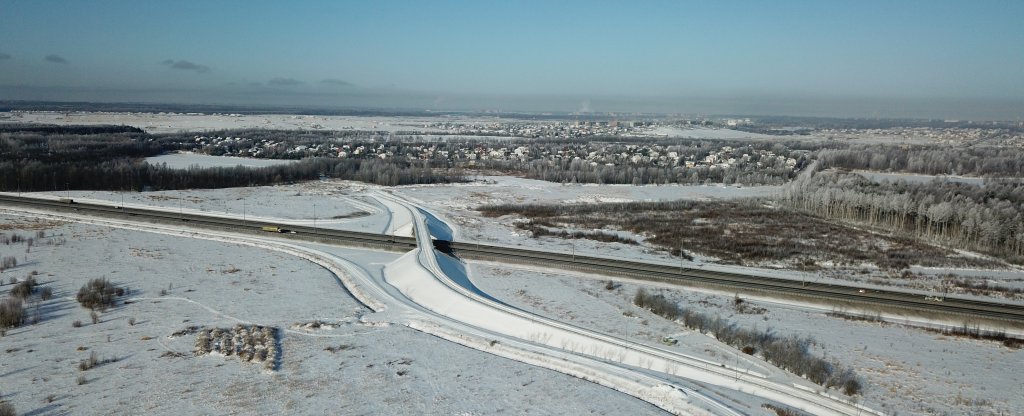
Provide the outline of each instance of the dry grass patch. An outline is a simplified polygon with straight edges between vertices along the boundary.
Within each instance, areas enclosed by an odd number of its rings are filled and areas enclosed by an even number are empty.
[[[586,235],[576,236],[554,229],[618,229],[645,237],[645,242],[675,255],[689,251],[720,259],[725,263],[747,265],[782,264],[799,269],[816,270],[821,262],[852,265],[871,263],[888,270],[902,270],[913,264],[938,267],[990,267],[1000,265],[990,260],[961,256],[953,251],[927,244],[911,238],[884,235],[836,223],[814,216],[776,207],[772,201],[755,199],[729,201],[692,201],[646,202],[556,205],[538,204],[514,204],[482,206],[476,209],[488,217],[516,214],[530,220],[519,228],[548,230],[543,234],[566,238],[592,238]]]

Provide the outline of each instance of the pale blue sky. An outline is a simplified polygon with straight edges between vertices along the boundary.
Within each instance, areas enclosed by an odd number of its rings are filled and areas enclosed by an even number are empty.
[[[769,114],[920,116],[959,118],[1017,118],[1024,115],[1024,13],[1023,1],[698,1],[628,2],[463,1],[453,2],[397,1],[300,2],[262,1],[90,1],[0,0],[0,99],[36,99],[359,106],[451,109],[578,110],[588,101],[593,111],[739,112]]]

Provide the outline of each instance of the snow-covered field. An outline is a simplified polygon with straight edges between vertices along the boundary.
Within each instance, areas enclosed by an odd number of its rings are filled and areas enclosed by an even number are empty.
[[[0,290],[10,290],[9,277],[23,278],[34,269],[42,286],[52,288],[55,298],[29,306],[30,315],[38,311],[39,323],[10,330],[0,341],[0,393],[23,414],[452,414],[541,413],[603,414],[656,414],[659,410],[642,401],[569,376],[476,351],[402,326],[360,321],[370,311],[354,300],[331,272],[299,258],[262,248],[84,224],[40,222],[18,216],[2,215],[0,221],[6,234],[33,235],[41,227],[48,237],[37,240],[28,254],[23,245],[0,246],[0,256],[16,255],[21,265],[0,274],[5,283]],[[283,351],[280,370],[272,372],[233,357],[192,356],[193,336],[170,337],[191,325],[229,327],[240,322],[276,326],[285,331],[279,342]],[[104,277],[130,289],[129,302],[99,314],[99,322],[92,325],[88,311],[74,301],[75,292],[90,278]],[[379,274],[383,264],[396,259],[396,254],[330,247],[331,253],[359,263],[368,273]],[[92,352],[115,361],[81,372],[76,366]],[[336,327],[309,330],[292,326],[318,320]]]
[[[887,414],[914,415],[937,414],[1024,414],[1022,350],[1011,350],[998,343],[947,337],[897,325],[850,321],[825,316],[823,312],[777,303],[753,301],[753,305],[767,308],[764,314],[747,314],[735,312],[732,294],[678,289],[665,285],[664,294],[684,307],[722,317],[743,327],[767,329],[778,336],[796,335],[816,339],[815,353],[831,357],[855,369],[868,382],[862,403]],[[611,291],[605,288],[605,281],[591,276],[490,263],[472,262],[472,280],[482,290],[516,307],[610,334],[655,343],[666,335],[679,339],[679,344],[670,348],[724,362],[748,362],[751,358],[708,337],[632,305],[632,298],[639,286],[655,292],[658,286],[615,280],[620,285]],[[759,360],[754,360],[749,365],[765,365]]]
[[[475,208],[487,204],[574,203],[585,203],[651,201],[688,199],[701,200],[743,197],[763,197],[775,195],[782,189],[777,186],[742,187],[719,185],[655,185],[643,186],[621,185],[569,185],[531,179],[503,176],[481,176],[471,183],[450,185],[417,185],[392,188],[394,193],[412,201],[423,205],[453,221],[459,227],[455,237],[462,241],[476,241],[520,245],[534,245],[537,241],[518,233],[508,224],[499,224],[492,219],[482,218]]]
[[[870,171],[865,171],[857,170],[856,173],[872,181],[879,182],[886,180],[890,182],[903,181],[910,183],[927,183],[937,179],[981,186],[985,183],[983,178],[958,176],[940,175],[931,175],[904,173],[893,173]]]
[[[774,139],[774,136],[747,132],[725,128],[692,127],[688,128],[669,126],[658,126],[644,131],[646,135],[661,136],[671,138],[710,139]]]
[[[410,235],[408,219],[390,218],[385,207],[372,196],[376,192],[389,192],[418,204],[439,215],[454,226],[453,237],[457,241],[540,248],[557,251],[679,264],[678,257],[641,246],[597,242],[585,239],[567,240],[552,237],[534,238],[509,222],[483,216],[474,208],[485,204],[526,203],[579,203],[647,201],[689,199],[702,200],[773,196],[781,189],[775,186],[739,187],[717,185],[697,186],[566,185],[530,179],[500,176],[481,176],[471,183],[447,185],[417,185],[387,188],[358,182],[332,180],[307,182],[289,185],[209,190],[134,192],[80,191],[35,193],[41,196],[70,197],[83,201],[108,201],[119,204],[157,206],[173,211],[192,212],[274,222],[284,222],[329,228]],[[856,282],[869,285],[880,278],[891,284],[923,290],[937,290],[942,280],[936,276],[948,273],[985,279],[1005,287],[1014,288],[1024,286],[1024,270],[1017,268],[998,270],[952,269],[912,267],[912,271],[932,277],[918,280],[884,279],[884,272],[868,267],[871,273],[841,269],[811,272],[714,264],[714,260],[696,255],[694,260],[683,265],[799,279]],[[644,237],[623,231],[614,232],[643,241]]]
[[[366,198],[363,193],[378,186],[348,181],[313,181],[291,185],[206,190],[202,189],[175,191],[129,192],[97,191],[45,192],[26,194],[44,197],[69,197],[82,202],[94,201],[114,203],[118,205],[160,207],[169,211],[227,216],[252,220],[279,221],[322,227],[371,232],[384,232],[388,224],[388,217],[380,214],[386,209],[374,200]]]
[[[436,122],[438,118],[413,117],[314,116],[310,115],[267,114],[259,115],[236,115],[149,113],[63,112],[13,112],[11,117],[0,122],[38,123],[68,125],[90,125],[103,124],[128,125],[140,128],[150,133],[197,132],[231,129],[264,128],[264,129],[339,130],[407,131],[413,129],[426,132],[440,132],[440,130],[422,127],[427,124]],[[445,120],[456,122],[473,121],[473,119],[449,118]]]
[[[390,188],[388,191],[421,205],[440,215],[455,226],[454,235],[457,241],[546,249],[560,252],[679,264],[679,258],[659,250],[653,250],[642,245],[597,242],[586,239],[567,240],[554,237],[533,238],[525,231],[518,229],[510,220],[485,217],[474,208],[488,204],[548,203],[553,204],[677,200],[681,199],[702,200],[775,196],[781,187],[767,186],[741,188],[721,185],[695,186],[566,185],[536,180],[499,176],[495,177],[482,177],[475,183],[441,186],[425,185]],[[911,267],[913,271],[930,277],[914,280],[888,279],[885,272],[874,267],[823,269],[817,272],[769,268],[755,268],[731,265],[714,264],[716,260],[694,254],[694,261],[683,261],[685,266],[772,276],[801,280],[852,282],[868,286],[881,279],[889,285],[904,286],[914,289],[928,291],[940,290],[941,280],[938,276],[949,273],[976,278],[984,278],[993,283],[1010,288],[1020,287],[1024,281],[1024,269],[1017,267],[996,270],[954,269]],[[602,230],[643,241],[644,236],[618,230]]]
[[[488,414],[500,412],[647,414],[659,412],[647,403],[594,384],[457,345],[413,330],[409,326],[457,341],[461,336],[409,314],[416,311],[394,304],[375,314],[355,300],[335,275],[313,263],[263,248],[89,225],[49,224],[52,230],[25,255],[23,245],[0,246],[0,255],[27,256],[21,266],[0,275],[5,280],[36,268],[57,297],[40,304],[41,323],[8,332],[0,373],[21,387],[0,390],[21,409],[76,413],[121,413],[140,408],[153,412],[304,413],[377,413]],[[903,414],[961,413],[980,414],[1019,413],[1024,408],[1010,386],[1020,386],[1019,369],[1020,353],[992,343],[951,339],[900,326],[845,321],[800,308],[767,304],[767,314],[732,314],[729,295],[672,290],[667,295],[689,307],[720,314],[742,325],[770,328],[777,334],[811,336],[819,341],[814,350],[856,368],[869,384],[862,402],[874,410]],[[352,227],[351,220],[380,232],[395,232],[392,222],[427,217],[417,235],[464,236],[474,229],[459,222],[458,209],[468,212],[474,200],[493,198],[517,201],[677,199],[680,193],[693,192],[696,198],[762,191],[755,188],[673,187],[566,186],[512,178],[490,178],[488,183],[387,188],[333,181],[274,187],[200,191],[157,193],[127,194],[126,203],[160,204],[171,210],[194,199],[189,209],[216,211],[219,204],[242,197],[256,201],[254,215],[300,222],[311,219],[302,207],[314,197],[330,201],[318,206],[365,212],[363,217],[338,219],[335,226]],[[592,278],[505,265],[473,263],[466,268],[438,257],[438,266],[458,286],[529,313],[641,345],[652,345],[727,368],[786,377],[757,359],[630,305],[636,285],[627,283],[610,292]],[[272,373],[230,357],[191,357],[191,337],[167,338],[188,325],[230,326],[239,321],[283,328],[281,370]],[[380,287],[357,295],[360,299],[408,296],[436,309],[469,307],[440,298],[430,301],[436,290],[408,280],[412,271],[397,254],[316,245],[317,249],[353,264],[355,270]],[[131,288],[131,303],[101,314],[100,324],[91,325],[87,312],[73,301],[74,292],[89,278],[102,276]],[[710,397],[698,410],[723,401],[741,413],[762,412],[759,396],[682,380],[678,384]],[[567,371],[514,348],[459,341],[505,357]],[[392,220],[392,213],[406,204],[386,193],[407,197],[441,215],[418,209],[403,220]],[[74,367],[91,351],[118,360],[82,373]],[[1,221],[30,235],[34,226],[22,217],[6,216]],[[337,324],[336,328],[308,331],[291,325],[316,320]],[[120,202],[120,193],[82,193],[72,197]],[[586,355],[612,354],[610,350],[581,344],[567,349]],[[610,246],[576,242],[576,249],[608,253]],[[131,393],[104,398],[101,393],[112,386]],[[661,346],[658,341],[666,335],[681,340],[677,346]],[[697,377],[670,366],[650,370]],[[518,336],[543,345],[545,334]],[[66,241],[63,245],[46,245],[56,232]],[[545,247],[565,248],[569,243],[545,240]],[[157,385],[140,383],[140,378],[161,378]],[[214,394],[219,386],[229,386],[230,395]],[[84,327],[71,328],[73,320],[82,320]],[[87,377],[84,384],[76,384],[79,373]],[[499,324],[503,331],[513,331],[511,324]],[[614,376],[602,384],[617,386]],[[46,384],[60,386],[47,393]]]
[[[193,167],[233,167],[240,166],[257,168],[297,162],[293,160],[263,159],[247,158],[228,156],[215,156],[191,153],[185,153],[172,153],[146,158],[146,162],[152,165],[166,164],[167,168],[182,169],[187,169]]]

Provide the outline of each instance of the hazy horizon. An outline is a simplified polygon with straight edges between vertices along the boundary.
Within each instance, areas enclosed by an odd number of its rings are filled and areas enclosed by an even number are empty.
[[[634,112],[1017,120],[1024,118],[1024,47],[1024,29],[1016,21],[1024,12],[1021,2],[788,2],[781,4],[750,2],[708,3],[652,2],[629,6],[607,2],[531,2],[363,3],[307,2],[296,5],[267,2],[110,2],[0,1],[0,99],[239,105],[276,105],[478,111]]]

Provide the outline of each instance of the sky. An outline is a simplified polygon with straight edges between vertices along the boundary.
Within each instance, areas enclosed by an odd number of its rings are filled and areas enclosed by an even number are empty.
[[[450,110],[638,112],[952,118],[1017,120],[1024,115],[1024,1],[842,1],[443,1],[90,1],[0,0],[0,99],[269,105]]]

